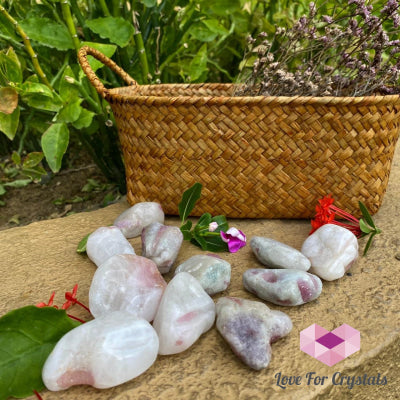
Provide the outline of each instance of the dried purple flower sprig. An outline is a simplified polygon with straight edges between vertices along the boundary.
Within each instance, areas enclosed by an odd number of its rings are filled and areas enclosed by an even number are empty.
[[[399,0],[388,0],[381,10],[375,10],[369,0],[348,0],[348,4],[343,8],[335,7],[328,16],[323,3],[319,9],[314,3],[310,3],[308,15],[304,15],[289,28],[278,27],[270,40],[264,31],[257,36],[248,38],[249,50],[245,57],[247,59],[255,58],[251,71],[243,74],[239,80],[245,84],[239,85],[235,95],[298,96],[362,96],[376,94],[400,94],[400,40],[398,39],[400,31]]]

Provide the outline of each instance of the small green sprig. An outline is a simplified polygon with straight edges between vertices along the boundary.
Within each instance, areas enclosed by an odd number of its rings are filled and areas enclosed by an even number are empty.
[[[221,231],[226,232],[229,227],[225,216],[221,215],[213,217],[210,213],[204,213],[199,219],[195,227],[192,229],[193,224],[192,221],[187,219],[194,208],[197,201],[200,199],[201,195],[202,185],[199,183],[195,183],[194,185],[183,193],[181,201],[178,206],[179,215],[181,219],[181,226],[180,228],[183,234],[184,240],[189,240],[194,244],[200,247],[204,250],[208,250],[214,252],[228,251],[228,244],[222,240],[220,233]],[[210,231],[210,224],[214,222],[212,231]]]
[[[370,235],[366,245],[364,249],[363,256],[366,255],[371,245],[373,239],[375,235],[380,234],[382,231],[378,228],[376,226],[372,218],[365,205],[359,200],[359,207],[363,217],[359,220],[359,224],[361,232],[362,232],[361,237],[364,237]]]

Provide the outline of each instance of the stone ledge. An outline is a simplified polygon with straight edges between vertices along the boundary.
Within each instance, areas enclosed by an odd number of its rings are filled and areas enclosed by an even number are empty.
[[[352,275],[333,282],[325,282],[321,296],[315,301],[299,307],[281,307],[266,303],[272,308],[284,311],[292,318],[294,327],[289,336],[272,345],[272,361],[267,369],[257,372],[250,370],[236,358],[214,327],[189,349],[183,353],[171,356],[159,356],[155,364],[141,376],[121,386],[103,391],[83,386],[56,393],[44,393],[44,399],[79,400],[110,399],[118,400],[177,399],[250,399],[254,400],[279,399],[391,399],[399,398],[400,328],[400,285],[398,277],[400,262],[394,257],[400,250],[399,206],[400,202],[400,155],[397,151],[393,166],[389,186],[383,205],[374,219],[384,234],[377,236],[367,258],[361,258],[350,271]],[[128,205],[116,204],[101,210],[73,215],[60,219],[39,222],[23,227],[0,231],[0,269],[2,277],[0,296],[0,315],[15,308],[47,300],[52,291],[56,291],[55,304],[62,304],[64,291],[71,290],[75,283],[79,284],[79,299],[88,304],[88,292],[95,267],[85,256],[78,255],[74,250],[83,236],[101,226],[109,225]],[[330,331],[346,322],[361,332],[361,350],[333,367],[328,367],[299,350],[299,332],[315,322]],[[283,220],[235,220],[230,223],[244,231],[249,238],[254,235],[269,236],[299,249],[310,228],[309,221]],[[223,258],[232,263],[232,282],[223,294],[251,299],[257,299],[243,289],[241,275],[246,269],[261,266],[247,246],[236,254],[224,254]],[[387,386],[356,386],[351,390],[344,386],[334,386],[330,379],[335,372],[350,376],[375,376],[379,373],[387,377]],[[277,386],[274,377],[279,371],[284,375],[303,375],[302,385],[282,389]],[[312,371],[321,376],[328,376],[329,380],[322,386],[306,386],[304,375]],[[202,251],[185,241],[176,264]],[[140,237],[130,240],[136,251],[140,255]],[[178,218],[167,218],[167,224],[179,225]],[[85,318],[89,317],[76,307],[73,314]],[[171,273],[166,275],[167,282],[172,277]],[[361,248],[366,240],[361,240]]]

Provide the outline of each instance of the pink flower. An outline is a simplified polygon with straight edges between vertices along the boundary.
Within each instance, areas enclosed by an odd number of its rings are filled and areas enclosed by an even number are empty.
[[[228,246],[229,252],[233,253],[238,251],[238,250],[246,245],[246,237],[244,233],[236,228],[233,227],[228,229],[226,233],[221,231],[220,233],[222,240],[228,244]]]
[[[218,223],[216,222],[211,222],[209,225],[208,231],[209,230],[210,232],[214,232],[218,227]]]

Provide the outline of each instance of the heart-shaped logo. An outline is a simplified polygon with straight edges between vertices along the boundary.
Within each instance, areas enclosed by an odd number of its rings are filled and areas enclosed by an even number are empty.
[[[316,324],[314,324],[300,332],[300,350],[306,353],[327,365],[332,366],[346,358],[352,354],[360,350],[360,332],[345,323],[331,332]]]

